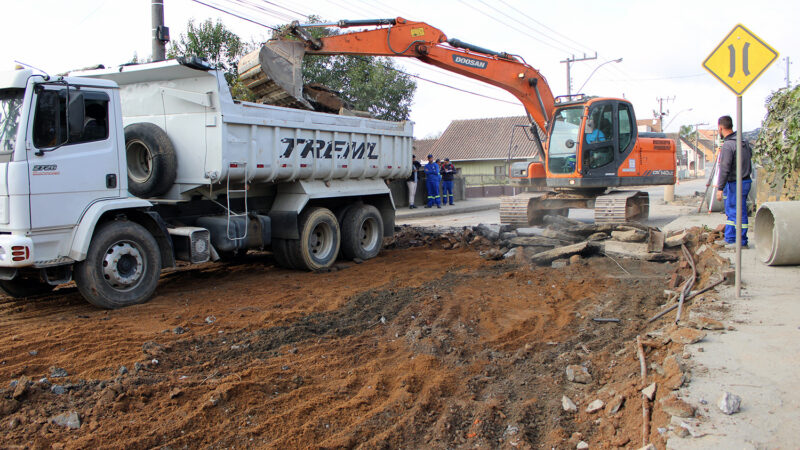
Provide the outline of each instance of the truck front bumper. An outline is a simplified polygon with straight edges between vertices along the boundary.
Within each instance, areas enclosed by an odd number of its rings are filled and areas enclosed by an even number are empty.
[[[32,239],[23,236],[13,235],[0,235],[0,267],[14,267],[12,268],[31,266],[34,260],[33,243]]]

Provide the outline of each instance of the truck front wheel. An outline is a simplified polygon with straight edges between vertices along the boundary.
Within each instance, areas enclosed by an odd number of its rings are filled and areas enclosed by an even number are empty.
[[[116,220],[102,225],[96,232],[91,241],[86,259],[75,266],[74,278],[81,294],[92,304],[102,308],[113,309],[142,303],[148,300],[155,290],[161,272],[161,257],[156,239],[141,225],[125,220]]]

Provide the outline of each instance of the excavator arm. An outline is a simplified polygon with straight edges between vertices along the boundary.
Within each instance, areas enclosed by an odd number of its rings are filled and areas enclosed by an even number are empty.
[[[280,39],[267,42],[260,51],[258,58],[262,69],[272,74],[291,73],[291,78],[284,87],[289,92],[299,92],[300,70],[303,54],[330,55],[339,55],[343,54],[415,58],[423,62],[502,88],[516,97],[523,105],[531,121],[545,134],[548,129],[548,122],[552,117],[554,106],[553,95],[544,77],[535,69],[516,56],[489,50],[462,42],[456,39],[448,39],[442,31],[423,22],[413,22],[400,17],[393,19],[342,21],[333,23],[301,25],[294,21],[286,32],[299,40]],[[376,26],[377,28],[318,38],[311,37],[307,27],[330,26],[339,28]],[[245,72],[251,67],[240,67],[240,74]]]

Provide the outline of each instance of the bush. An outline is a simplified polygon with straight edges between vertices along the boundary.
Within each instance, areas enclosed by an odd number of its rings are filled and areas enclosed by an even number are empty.
[[[797,87],[778,90],[767,99],[767,114],[762,124],[761,130],[753,148],[755,160],[778,174],[785,181],[800,170],[800,84]]]

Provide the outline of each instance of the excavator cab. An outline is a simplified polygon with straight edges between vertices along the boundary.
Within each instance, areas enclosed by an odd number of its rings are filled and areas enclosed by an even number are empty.
[[[547,185],[551,187],[608,187],[619,185],[610,178],[617,176],[618,170],[629,155],[635,144],[636,132],[635,119],[632,106],[626,101],[618,99],[584,98],[578,101],[566,102],[556,108],[552,121],[549,136],[546,166],[549,175]]]

